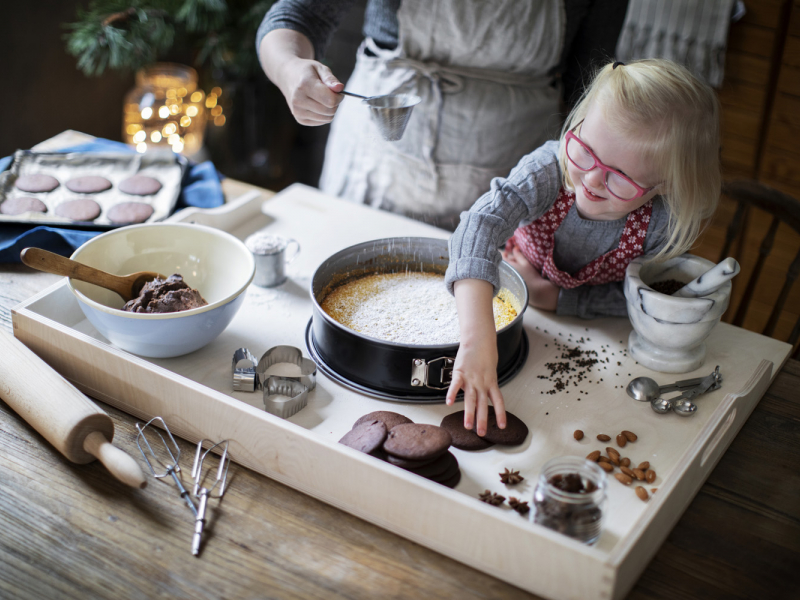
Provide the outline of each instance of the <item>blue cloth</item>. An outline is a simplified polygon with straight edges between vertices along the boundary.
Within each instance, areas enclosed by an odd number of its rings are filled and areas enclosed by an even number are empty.
[[[87,241],[103,232],[45,226],[34,226],[22,224],[0,224],[0,263],[20,262],[19,253],[26,247],[39,247],[66,256],[71,255],[73,251]],[[209,160],[200,164],[190,163],[184,174],[181,189],[181,194],[176,204],[176,210],[187,207],[210,208],[222,205],[224,200],[220,182],[223,177]],[[63,149],[57,152],[135,152],[132,148],[121,142],[98,138],[91,142]],[[11,165],[13,157],[0,158],[0,173]]]

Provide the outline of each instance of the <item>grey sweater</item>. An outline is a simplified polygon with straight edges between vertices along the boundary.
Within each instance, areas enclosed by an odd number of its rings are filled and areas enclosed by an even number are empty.
[[[557,157],[558,141],[551,141],[523,157],[507,178],[492,179],[490,190],[479,199],[470,210],[462,213],[461,222],[449,241],[450,261],[445,281],[452,294],[454,281],[470,278],[482,279],[491,283],[497,292],[499,285],[500,248],[513,234],[517,227],[528,224],[540,217],[552,207],[562,186],[562,176]],[[610,221],[595,221],[581,218],[574,203],[555,235],[554,263],[561,270],[573,275],[591,261],[617,247],[627,218]],[[556,314],[592,318],[602,316],[627,316],[622,281],[598,285],[586,285],[571,289],[561,289]],[[645,255],[653,255],[662,249],[667,242],[666,229],[670,215],[661,197],[656,197],[643,248]]]

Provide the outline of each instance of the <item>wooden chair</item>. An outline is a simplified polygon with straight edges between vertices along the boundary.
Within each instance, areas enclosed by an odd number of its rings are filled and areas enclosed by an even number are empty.
[[[754,207],[773,215],[771,224],[760,245],[758,258],[732,322],[736,326],[742,325],[764,264],[772,249],[778,227],[782,222],[800,234],[800,200],[754,180],[738,180],[725,182],[722,190],[723,194],[737,202],[738,207],[728,227],[724,245],[719,260],[728,257],[733,242],[741,233],[750,207]],[[800,272],[800,248],[787,271],[785,280],[762,334],[772,337],[777,322],[792,287]],[[794,346],[800,336],[800,318],[799,316],[787,341]],[[800,357],[800,346],[793,355],[794,359]],[[792,307],[797,311],[800,307]]]

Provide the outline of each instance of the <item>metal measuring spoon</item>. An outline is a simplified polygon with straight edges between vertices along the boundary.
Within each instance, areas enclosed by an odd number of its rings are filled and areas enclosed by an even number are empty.
[[[655,399],[651,402],[651,406],[654,411],[660,414],[668,413],[671,409],[680,416],[684,417],[693,415],[696,411],[698,407],[691,401],[696,397],[710,390],[714,390],[720,387],[722,381],[718,365],[714,372],[700,380],[700,383],[693,388],[684,392],[678,396],[670,399],[664,398],[659,398]]]
[[[657,382],[650,377],[640,376],[630,381],[626,388],[627,394],[632,398],[641,402],[652,402],[660,398],[661,394],[697,385],[701,383],[704,378],[697,378],[680,381],[660,387]]]

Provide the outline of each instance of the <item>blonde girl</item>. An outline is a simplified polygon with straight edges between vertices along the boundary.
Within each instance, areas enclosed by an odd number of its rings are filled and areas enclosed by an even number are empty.
[[[560,140],[548,142],[524,157],[506,178],[493,179],[490,190],[462,215],[460,225],[450,240],[450,263],[445,280],[456,298],[462,337],[446,402],[452,405],[460,389],[464,391],[466,427],[485,434],[489,402],[494,406],[498,426],[505,427],[505,412],[496,374],[497,352],[491,301],[499,286],[498,266],[502,257],[519,271],[527,284],[532,307],[587,318],[602,316],[627,316],[621,283],[628,263],[641,254],[663,259],[688,251],[700,233],[704,221],[714,213],[720,192],[719,143],[719,111],[715,93],[683,67],[668,60],[650,59],[627,64],[613,63],[601,68],[565,123]]]

